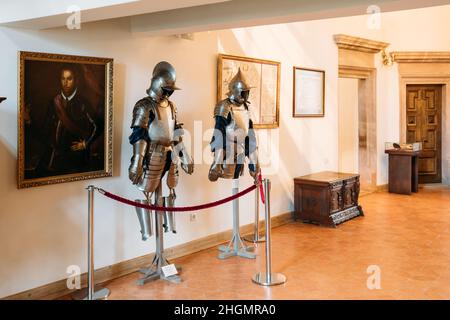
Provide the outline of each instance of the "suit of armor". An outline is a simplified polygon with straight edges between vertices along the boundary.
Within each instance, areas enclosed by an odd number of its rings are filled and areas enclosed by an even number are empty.
[[[177,122],[177,114],[175,104],[168,99],[174,90],[179,90],[175,85],[175,69],[168,62],[160,62],[155,66],[150,87],[147,91],[148,96],[138,101],[133,110],[133,118],[131,126],[133,131],[129,139],[134,148],[129,169],[129,177],[133,184],[146,195],[148,204],[152,194],[160,188],[163,176],[167,174],[166,182],[171,194],[164,199],[160,194],[155,195],[156,204],[163,206],[165,201],[170,206],[174,206],[175,196],[175,188],[178,182],[178,165],[181,161],[181,166],[186,173],[193,174],[193,161],[185,149],[182,139],[183,133],[182,124]],[[137,209],[141,227],[142,238],[146,241],[151,235],[151,228],[145,226],[145,221],[151,220],[148,210]],[[175,220],[172,212],[167,212],[164,216],[164,227],[166,232],[170,230],[176,234]]]
[[[211,141],[211,149],[214,154],[214,159],[209,172],[209,181],[216,181],[220,178],[227,179],[234,179],[233,195],[237,194],[239,189],[238,182],[239,177],[243,174],[245,159],[249,158],[249,171],[256,183],[260,169],[259,168],[257,153],[257,143],[255,134],[253,129],[253,125],[248,108],[248,100],[250,87],[239,69],[237,73],[230,82],[229,87],[228,98],[219,102],[214,109],[215,127],[214,135]],[[257,256],[249,250],[252,250],[244,244],[241,238],[239,228],[239,199],[233,199],[233,233],[232,238],[228,245],[219,247],[220,252],[219,259],[225,259],[234,256],[240,256],[246,258],[253,259]]]
[[[249,158],[249,170],[252,177],[256,179],[259,171],[259,167],[257,153],[257,143],[248,107],[249,102],[247,101],[251,87],[247,85],[240,69],[230,82],[229,87],[228,98],[219,102],[214,109],[215,127],[215,132],[211,142],[211,149],[214,154],[214,160],[211,166],[209,174],[209,181],[216,181],[220,178],[229,179],[237,179],[243,174],[245,158]]]

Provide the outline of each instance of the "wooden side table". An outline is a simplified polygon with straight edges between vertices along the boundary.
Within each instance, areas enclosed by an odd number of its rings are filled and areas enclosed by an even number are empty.
[[[418,162],[420,151],[414,151],[391,149],[384,152],[389,155],[389,192],[392,193],[411,195],[414,191],[416,194],[419,190],[418,184],[419,180],[418,171],[419,173]]]

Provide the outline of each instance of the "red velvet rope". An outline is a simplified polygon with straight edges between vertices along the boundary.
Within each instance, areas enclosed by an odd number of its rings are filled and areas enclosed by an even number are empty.
[[[265,196],[263,187],[262,174],[260,174],[258,175],[259,187],[260,195],[262,203],[265,204]]]
[[[119,196],[98,188],[99,192],[105,196],[119,202],[132,206],[150,210],[160,211],[183,212],[195,211],[215,207],[236,199],[243,196],[256,189],[258,186],[254,185],[234,195],[220,200],[205,204],[193,206],[185,207],[170,207],[170,208],[152,205],[147,205],[136,202]]]

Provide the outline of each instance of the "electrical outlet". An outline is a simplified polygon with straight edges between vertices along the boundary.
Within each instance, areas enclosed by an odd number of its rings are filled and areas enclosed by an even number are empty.
[[[197,218],[197,215],[195,214],[190,214],[190,222],[196,222]]]

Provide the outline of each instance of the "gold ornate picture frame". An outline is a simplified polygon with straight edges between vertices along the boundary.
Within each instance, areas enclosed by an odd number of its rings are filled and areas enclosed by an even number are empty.
[[[255,129],[271,129],[279,127],[280,86],[281,62],[238,56],[219,54],[218,56],[217,101],[221,101],[227,97],[228,87],[229,82],[237,72],[239,68],[251,87],[249,100],[251,104],[249,109],[251,114]]]
[[[113,168],[113,59],[92,57],[21,51],[19,55],[19,104],[18,117],[17,184],[19,189],[45,185],[112,176]]]
[[[308,68],[294,67],[293,70],[293,118],[312,117],[325,117],[325,71],[323,70],[312,69]]]

